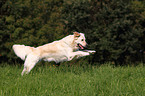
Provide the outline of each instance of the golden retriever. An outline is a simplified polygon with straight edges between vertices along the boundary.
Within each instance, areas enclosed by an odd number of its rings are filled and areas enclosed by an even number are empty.
[[[24,73],[28,74],[34,66],[35,66],[38,61],[42,59],[46,61],[55,61],[57,63],[65,61],[69,61],[76,57],[76,58],[86,56],[91,54],[89,53],[94,53],[95,51],[88,50],[84,52],[85,51],[80,51],[77,49],[84,49],[84,48],[87,44],[85,40],[85,35],[82,33],[77,32],[73,32],[73,35],[69,35],[61,39],[62,40],[55,41],[51,43],[46,44],[42,46],[36,47],[36,48],[28,46],[15,44],[14,46],[13,44],[13,49],[16,55],[19,57],[23,60],[25,60],[24,67],[24,68],[21,74],[22,76]]]

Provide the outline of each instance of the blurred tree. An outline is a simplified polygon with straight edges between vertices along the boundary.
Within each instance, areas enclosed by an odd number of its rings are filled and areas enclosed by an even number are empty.
[[[14,54],[12,49],[12,45],[15,44],[22,44],[32,46],[39,46],[46,43],[51,42],[54,40],[62,38],[65,34],[62,34],[63,30],[63,26],[60,20],[60,16],[61,16],[60,12],[63,1],[63,0],[38,0],[6,0],[5,2],[1,4],[0,25],[1,25],[0,34],[1,35],[0,38],[1,45],[0,46],[1,49],[0,56],[2,58],[1,62],[4,61],[10,62],[16,58],[17,58]]]
[[[140,1],[136,0],[117,0],[119,1],[113,0],[2,0],[0,3],[0,44],[1,42],[0,49],[1,49],[0,54],[0,62],[10,62],[15,61],[17,57],[16,57],[11,48],[13,44],[22,44],[36,47],[59,39],[67,35],[72,33],[74,31],[82,32],[86,34],[88,44],[90,49],[94,49],[98,52],[90,57],[90,61],[98,62],[102,62],[111,61],[123,63],[131,61],[136,61],[143,57],[140,54],[140,50],[145,50],[145,28],[145,4],[144,6],[145,1],[141,0]]]
[[[64,7],[65,6],[63,10],[64,14],[64,23],[66,26],[68,30],[74,30],[83,32],[87,34],[87,37],[91,48],[95,48],[97,52],[93,58],[94,61],[104,62],[106,61],[110,61],[119,62],[122,64],[126,62],[128,63],[129,62],[133,60],[139,60],[139,58],[137,58],[137,54],[138,54],[141,47],[141,41],[139,40],[143,35],[143,28],[139,22],[137,22],[140,18],[144,19],[140,16],[136,16],[136,14],[134,14],[134,10],[131,7],[131,3],[130,3],[120,0],[116,1],[116,0],[109,1],[111,0],[99,0],[101,1],[93,0],[76,0],[69,0],[64,3]]]

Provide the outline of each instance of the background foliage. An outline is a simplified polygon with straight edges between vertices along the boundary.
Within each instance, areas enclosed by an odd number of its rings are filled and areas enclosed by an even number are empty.
[[[90,49],[95,49],[97,53],[87,59],[92,62],[107,62],[109,61],[114,62],[117,64],[124,64],[129,62],[142,61],[144,60],[145,40],[145,1],[141,0],[108,0],[2,0],[0,3],[0,62],[13,62],[19,60],[15,55],[12,49],[12,44],[22,44],[36,47],[56,40],[60,39],[65,36],[72,33],[74,31],[82,32],[86,34],[87,40]]]

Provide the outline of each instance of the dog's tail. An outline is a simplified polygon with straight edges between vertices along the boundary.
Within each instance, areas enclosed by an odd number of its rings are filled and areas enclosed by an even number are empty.
[[[16,55],[22,59],[23,60],[25,60],[25,57],[34,50],[34,47],[27,46],[23,45],[13,45],[13,47],[12,47]]]

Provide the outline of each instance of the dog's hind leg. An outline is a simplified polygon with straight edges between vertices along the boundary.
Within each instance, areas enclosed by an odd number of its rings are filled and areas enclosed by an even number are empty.
[[[23,76],[24,73],[28,74],[36,64],[39,60],[39,57],[35,55],[31,54],[29,54],[26,59],[24,64],[24,68],[21,74]]]
[[[23,77],[23,75],[26,71],[26,70],[25,66],[21,74]]]

